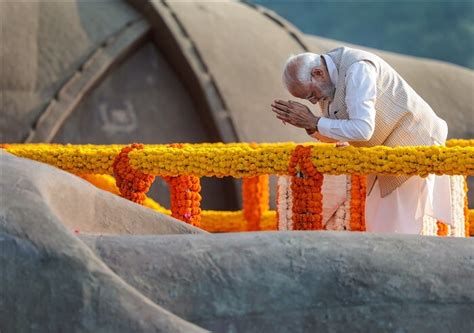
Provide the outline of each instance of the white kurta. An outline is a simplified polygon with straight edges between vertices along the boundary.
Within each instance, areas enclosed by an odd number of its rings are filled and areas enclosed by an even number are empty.
[[[366,228],[369,232],[392,233],[421,234],[424,214],[448,224],[453,224],[451,213],[451,203],[450,180],[448,176],[439,176],[431,175],[426,178],[415,176],[411,178],[401,186],[385,197],[381,197],[378,181],[376,181],[372,190],[366,201]],[[373,132],[375,123],[376,74],[375,69],[371,64],[362,61],[354,64],[349,68],[345,79],[346,85],[346,100],[349,116],[348,120],[321,118],[318,124],[318,129],[321,134],[342,141],[353,141],[370,138]],[[329,56],[324,56],[332,83],[336,86],[338,78],[337,68]],[[439,144],[433,141],[433,145]]]
[[[451,207],[450,181],[449,176],[440,176],[430,175],[425,178],[416,176],[412,177],[402,185],[384,198],[380,197],[380,191],[378,181],[375,182],[372,192],[367,196],[366,203],[366,228],[368,232],[387,233],[421,234],[424,215],[430,216],[445,223],[452,224]]]

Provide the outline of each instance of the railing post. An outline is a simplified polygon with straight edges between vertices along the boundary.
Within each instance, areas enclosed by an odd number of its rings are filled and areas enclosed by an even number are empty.
[[[243,178],[242,190],[243,202],[243,214],[247,224],[248,231],[255,231],[260,230],[260,223],[262,215],[264,212],[269,210],[269,175],[262,175],[253,177]]]
[[[365,212],[366,190],[366,176],[352,175],[351,178],[351,191],[350,214],[350,231],[366,231],[365,220]]]
[[[172,216],[180,220],[200,228],[201,222],[201,210],[200,206],[201,200],[200,189],[201,191],[200,178],[193,176],[189,176],[181,175],[183,176],[169,177],[163,177],[169,186]]]
[[[319,230],[323,229],[322,220],[322,191],[323,175],[316,170],[311,160],[311,156],[312,146],[306,147],[298,145],[294,151],[290,160],[289,171],[292,175],[291,188],[293,198],[292,203],[292,210],[293,230]]]

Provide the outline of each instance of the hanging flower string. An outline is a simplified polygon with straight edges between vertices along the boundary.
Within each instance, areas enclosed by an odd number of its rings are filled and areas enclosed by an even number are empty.
[[[248,231],[255,231],[260,230],[260,221],[263,213],[269,210],[269,179],[268,175],[262,175],[243,179],[242,189],[243,203],[243,208],[244,216],[248,223]]]
[[[449,233],[448,225],[442,222],[443,221],[438,221],[436,222],[437,228],[437,235],[439,236],[443,236],[443,237],[448,235]]]
[[[290,174],[293,174],[291,188],[293,196],[293,230],[319,230],[323,229],[322,220],[322,191],[323,175],[315,170],[311,157],[312,146],[306,146],[298,145],[292,154],[288,170]]]
[[[173,217],[197,227],[201,227],[201,210],[200,206],[201,200],[200,190],[201,192],[200,178],[195,176],[181,175],[177,176],[168,176],[162,178],[169,184],[171,203],[171,212]],[[185,146],[182,144],[170,144],[169,147],[181,149]]]
[[[471,227],[472,229],[471,223],[473,223],[474,222],[470,220],[470,215],[468,199],[468,187],[467,178],[468,177],[464,176],[464,183],[463,181],[464,189],[464,211],[465,225],[464,223],[465,229],[465,236],[468,237],[474,233],[469,232]]]
[[[350,224],[350,230],[355,231],[366,231],[365,222],[365,211],[366,189],[366,177],[358,175],[352,175],[351,180],[351,187]]]
[[[146,195],[150,188],[155,178],[155,176],[144,173],[135,169],[131,166],[128,154],[133,150],[142,150],[144,146],[143,144],[134,143],[134,144],[123,148],[113,161],[113,171],[117,186],[121,196],[141,205],[145,201]]]

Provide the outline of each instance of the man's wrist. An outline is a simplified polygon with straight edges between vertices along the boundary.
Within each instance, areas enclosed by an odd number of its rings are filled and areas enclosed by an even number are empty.
[[[320,117],[315,117],[316,119],[313,123],[313,125],[309,128],[307,128],[305,129],[308,135],[311,135],[318,131],[318,123],[320,119]]]

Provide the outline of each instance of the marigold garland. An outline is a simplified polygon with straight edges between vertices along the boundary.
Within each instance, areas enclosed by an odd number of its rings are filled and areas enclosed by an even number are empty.
[[[446,142],[446,146],[449,147],[474,147],[474,139],[451,139]]]
[[[465,236],[468,237],[470,236],[470,229],[471,225],[470,224],[471,222],[469,216],[469,212],[468,193],[469,189],[468,188],[467,177],[464,177],[464,196],[464,207],[465,227]]]
[[[474,209],[470,209],[469,212],[468,217],[469,223],[469,227],[470,229],[469,233],[471,237],[474,237]]]
[[[443,236],[443,237],[448,235],[449,231],[448,225],[444,223],[441,221],[437,221],[437,235],[439,236]]]
[[[319,230],[323,229],[322,220],[322,191],[323,175],[316,171],[311,160],[311,146],[306,146],[298,145],[292,155],[288,169],[289,173],[293,174],[291,188],[293,195],[293,230]]]
[[[236,211],[225,211],[203,210],[201,212],[201,228],[209,232],[217,233],[228,232],[243,232],[248,231],[247,226],[248,223],[244,217],[244,214],[242,210]],[[116,185],[115,179],[111,176],[107,175],[83,175],[81,177],[97,187],[103,190],[119,195],[119,190]],[[260,230],[264,231],[277,230],[277,225],[276,212],[272,210],[263,212],[260,221]],[[144,202],[144,206],[152,209],[166,215],[172,215],[171,211],[165,208],[151,198],[147,197]]]
[[[243,210],[245,219],[248,221],[248,231],[256,231],[261,229],[259,223],[263,213],[269,209],[269,179],[268,175],[263,175],[244,179],[243,178],[242,190]]]
[[[146,197],[145,195],[149,190],[155,178],[155,176],[147,174],[133,168],[130,164],[128,154],[134,150],[142,150],[145,145],[142,144],[135,143],[129,146],[124,147],[114,160],[113,164],[114,176],[121,196],[142,205]]]
[[[199,178],[194,176],[177,176],[175,177],[163,177],[168,184],[170,189],[171,207],[172,216],[180,220],[198,227],[200,226],[201,216],[201,207],[200,209],[201,196],[199,193],[201,189]]]
[[[201,192],[200,178],[195,176],[183,175],[178,176],[164,177],[162,178],[168,183],[170,188],[171,208],[172,216],[178,219],[195,226],[200,227],[201,217],[201,210],[200,206],[201,200],[200,190]],[[182,144],[171,144],[170,147],[173,148],[181,149],[186,145]]]
[[[180,175],[195,176],[215,176],[254,177],[266,174],[289,175],[288,162],[297,146],[293,143],[248,145],[244,143],[226,144],[205,144],[185,144],[178,148],[167,145],[151,145],[137,149],[133,149],[127,154],[128,164],[134,170],[147,176],[156,175],[172,177]],[[406,147],[336,148],[332,145],[322,144],[309,144],[304,147],[311,147],[308,162],[318,172],[330,174],[370,174],[368,173],[417,175],[425,176],[429,173],[455,175],[474,175],[474,140],[449,140],[446,147]],[[47,163],[79,175],[90,174],[114,174],[114,162],[123,147],[118,145],[102,146],[84,145],[34,144],[1,144],[2,148],[13,154]],[[131,192],[134,182],[128,179],[125,171],[122,181]],[[465,233],[474,225],[466,217]],[[134,185],[139,194],[145,188],[138,182]],[[140,202],[143,197],[133,191],[136,202]],[[464,217],[471,214],[465,204],[464,209]]]
[[[365,222],[365,212],[366,190],[366,176],[352,175],[351,180],[351,193],[350,216],[350,230],[355,231],[366,231]]]
[[[257,148],[245,143],[223,144],[186,144],[179,150],[166,145],[148,145],[143,149],[130,152],[129,157],[132,167],[144,173],[159,176],[170,176],[185,175],[217,177],[231,176],[236,178],[257,176],[267,174],[283,175],[288,174],[288,163],[296,144],[292,143],[258,144]],[[347,147],[337,148],[330,144],[316,144],[306,145],[313,147],[311,157],[314,166],[318,172],[326,174],[365,174],[418,175],[425,176],[429,173],[455,175],[474,175],[474,146],[443,147],[439,146],[399,147],[394,148],[381,146],[366,148]],[[76,174],[113,174],[112,163],[121,147],[116,145],[109,146],[40,144],[10,144],[5,149],[13,154],[47,163]]]

